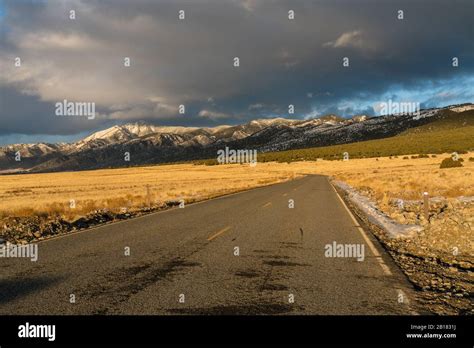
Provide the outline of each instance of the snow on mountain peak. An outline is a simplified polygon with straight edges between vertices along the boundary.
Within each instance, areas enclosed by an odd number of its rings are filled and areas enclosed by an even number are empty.
[[[94,133],[80,141],[82,143],[86,143],[97,140],[107,140],[112,141],[129,140],[136,138],[145,136],[156,133],[161,133],[182,134],[198,129],[194,127],[182,127],[178,126],[174,127],[160,126],[156,126],[140,122],[136,123],[130,123],[122,125],[116,125],[110,128],[100,131]]]
[[[252,125],[267,126],[271,126],[277,124],[291,124],[300,121],[300,120],[289,119],[278,117],[280,118],[278,118],[258,119],[250,121],[249,124]]]
[[[474,104],[466,104],[462,105],[451,107],[449,109],[455,112],[462,112],[474,109]]]
[[[352,120],[356,122],[362,122],[367,120],[368,119],[367,115],[357,115],[352,117]]]

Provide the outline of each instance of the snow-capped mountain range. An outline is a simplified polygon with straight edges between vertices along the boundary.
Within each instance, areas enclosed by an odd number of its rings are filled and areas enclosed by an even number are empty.
[[[262,152],[287,150],[297,148],[323,146],[348,143],[393,136],[413,127],[428,123],[440,117],[446,111],[458,113],[474,109],[474,104],[461,104],[441,108],[421,110],[418,117],[407,115],[394,115],[371,117],[360,115],[347,119],[334,115],[329,115],[319,118],[304,120],[278,118],[254,120],[242,125],[224,125],[210,128],[188,127],[173,127],[157,126],[141,122],[118,125],[95,133],[74,143],[43,144],[17,144],[0,147],[0,172],[35,172],[90,169],[168,162],[215,157],[217,150],[225,146],[237,149],[256,149]],[[130,162],[124,162],[124,152],[130,153]],[[19,153],[22,160],[17,161]]]

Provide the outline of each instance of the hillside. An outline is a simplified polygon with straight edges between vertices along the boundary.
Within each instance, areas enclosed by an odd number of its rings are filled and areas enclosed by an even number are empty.
[[[448,110],[443,112],[436,120],[428,124],[412,128],[392,137],[381,139],[358,142],[348,144],[268,153],[259,155],[259,161],[279,161],[314,160],[318,158],[331,159],[342,159],[343,153],[348,152],[351,158],[375,157],[417,154],[431,154],[456,152],[461,153],[474,150],[474,110],[457,113]]]

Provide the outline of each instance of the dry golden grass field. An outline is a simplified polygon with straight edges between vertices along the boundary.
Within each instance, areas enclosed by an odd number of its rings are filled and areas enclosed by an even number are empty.
[[[388,158],[352,159],[348,161],[311,161],[287,163],[258,163],[254,168],[247,165],[216,165],[212,166],[188,164],[166,165],[144,167],[74,172],[0,176],[0,219],[5,217],[38,215],[44,217],[52,215],[60,215],[69,220],[99,209],[117,211],[124,207],[132,209],[170,200],[198,201],[251,188],[285,181],[307,174],[322,174],[332,176],[357,188],[370,188],[374,193],[382,209],[390,198],[420,199],[422,192],[427,191],[433,196],[455,197],[460,196],[474,196],[474,162],[468,160],[474,153],[470,153],[461,156],[464,160],[462,168],[439,169],[439,164],[448,154],[418,159]],[[75,209],[70,208],[71,199],[75,201]]]
[[[107,209],[111,211],[118,211],[124,207],[130,210],[142,208],[148,205],[173,200],[198,201],[259,186],[275,183],[294,178],[295,166],[275,165],[268,163],[252,167],[248,165],[233,165],[211,166],[186,164],[89,171],[2,176],[0,182],[0,218],[9,216],[54,215],[61,215],[67,219],[73,219],[99,209]],[[75,209],[70,208],[70,201],[74,199]]]
[[[426,158],[411,158],[411,156],[401,156],[392,159],[388,157],[364,159],[358,159],[346,161],[324,161],[318,168],[316,172],[333,176],[337,179],[345,182],[358,189],[369,188],[373,193],[382,210],[390,198],[409,200],[418,200],[422,198],[423,192],[428,192],[431,197],[440,196],[447,198],[452,198],[462,196],[474,196],[474,162],[468,160],[474,153],[470,153],[460,157],[464,159],[463,167],[439,169],[441,160],[451,156],[447,154]],[[402,157],[409,157],[407,160]]]

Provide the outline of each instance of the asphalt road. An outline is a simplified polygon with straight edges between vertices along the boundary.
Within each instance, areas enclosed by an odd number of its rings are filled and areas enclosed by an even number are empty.
[[[375,239],[360,229],[326,178],[322,176],[309,176],[297,180],[252,190],[104,226],[44,241],[39,243],[39,258],[36,263],[26,259],[0,258],[0,314],[295,314],[414,314],[413,289]],[[365,259],[359,262],[355,257],[325,257],[325,245],[334,243],[364,245]],[[289,199],[294,200],[294,208],[289,208]],[[75,295],[75,303],[70,303],[71,294]],[[128,246],[131,256],[124,254]],[[237,246],[240,255],[234,255]]]

